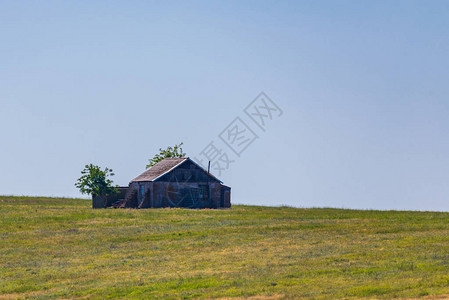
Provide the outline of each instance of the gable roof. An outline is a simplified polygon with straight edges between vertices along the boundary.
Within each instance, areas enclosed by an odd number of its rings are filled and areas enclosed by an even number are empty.
[[[164,159],[148,169],[144,172],[132,180],[132,182],[139,181],[152,181],[163,175],[167,173],[188,159],[188,158],[185,157],[181,158],[177,157],[174,157],[170,158],[164,158]]]
[[[170,158],[165,158],[132,180],[131,182],[154,181],[173,170],[188,160],[190,161],[206,173],[208,172],[188,157],[172,157]],[[221,181],[210,173],[208,175],[215,179],[219,182],[222,183]]]

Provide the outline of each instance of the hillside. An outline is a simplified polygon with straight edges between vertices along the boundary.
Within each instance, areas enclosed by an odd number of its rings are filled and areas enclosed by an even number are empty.
[[[449,294],[449,213],[427,212],[368,211],[333,209],[302,209],[283,207],[236,206],[227,210],[154,209],[145,210],[125,209],[110,209],[92,210],[90,201],[73,199],[15,197],[1,196],[0,201],[0,298],[61,298],[84,297],[93,298],[116,297],[155,298],[239,297],[264,296],[269,299],[306,297],[315,298],[342,298],[363,297],[387,298],[398,297],[405,298]]]

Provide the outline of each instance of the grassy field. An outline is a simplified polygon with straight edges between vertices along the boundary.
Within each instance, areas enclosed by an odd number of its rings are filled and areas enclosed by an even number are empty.
[[[0,298],[103,298],[112,297],[135,298],[240,298],[269,299],[288,298],[415,298],[449,294],[449,213],[429,212],[368,211],[333,209],[302,209],[283,207],[236,206],[227,210],[154,209],[146,210],[124,209],[92,210],[90,201],[78,199],[36,198],[0,196]]]

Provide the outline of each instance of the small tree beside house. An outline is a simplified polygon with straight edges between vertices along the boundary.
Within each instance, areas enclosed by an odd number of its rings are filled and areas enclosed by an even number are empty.
[[[92,199],[103,203],[96,206],[106,206],[107,197],[113,195],[117,193],[117,187],[113,185],[113,181],[107,177],[114,176],[113,169],[106,168],[103,170],[98,166],[91,164],[85,166],[84,170],[81,171],[82,176],[78,179],[75,185],[79,189],[82,194],[88,194],[92,195]]]

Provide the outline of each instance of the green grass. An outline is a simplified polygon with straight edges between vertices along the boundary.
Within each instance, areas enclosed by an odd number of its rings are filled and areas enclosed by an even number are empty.
[[[249,297],[274,299],[281,298],[407,298],[449,295],[449,212],[366,211],[323,208],[317,209],[302,209],[283,207],[236,206],[227,210],[152,209],[145,210],[125,209],[90,209],[91,201],[79,199],[37,198],[0,196],[0,298],[150,298],[244,298]]]

